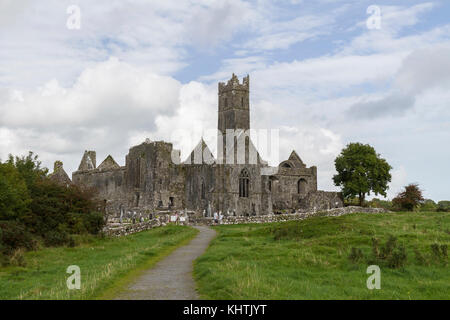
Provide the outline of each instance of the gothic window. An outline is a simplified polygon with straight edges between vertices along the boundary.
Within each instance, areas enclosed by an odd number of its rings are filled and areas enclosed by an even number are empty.
[[[268,186],[270,193],[272,190],[272,180],[269,180]]]
[[[224,101],[225,108],[229,107],[228,106],[228,100],[226,97]]]
[[[248,169],[243,169],[239,177],[239,196],[241,197],[248,198],[249,196],[249,188],[250,176],[247,170]]]
[[[297,193],[300,194],[304,194],[306,193],[307,181],[303,178],[299,180],[297,184]]]
[[[242,96],[241,101],[241,106],[243,109],[244,105],[244,99]]]
[[[284,163],[282,166],[282,167],[287,168],[291,168],[291,165],[288,163]]]

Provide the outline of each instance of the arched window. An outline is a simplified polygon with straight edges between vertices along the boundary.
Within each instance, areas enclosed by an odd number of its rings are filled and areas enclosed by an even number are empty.
[[[249,186],[250,176],[247,170],[245,169],[243,169],[239,177],[239,196],[242,197],[246,198],[249,197]]]
[[[202,178],[201,183],[201,199],[205,199],[205,184]]]
[[[305,179],[301,178],[302,179],[298,180],[297,187],[298,191],[297,189],[298,194],[304,194],[306,193],[307,185],[307,181]]]
[[[291,165],[290,164],[286,162],[287,163],[283,163],[282,166],[282,167],[287,168],[291,168]]]

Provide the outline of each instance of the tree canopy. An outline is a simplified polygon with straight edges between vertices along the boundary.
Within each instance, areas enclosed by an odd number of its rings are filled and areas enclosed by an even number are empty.
[[[411,211],[420,207],[420,206],[425,200],[422,195],[422,191],[419,188],[418,184],[410,184],[405,186],[403,191],[398,194],[397,197],[392,200],[393,204],[400,209]]]
[[[368,144],[354,143],[350,143],[344,148],[339,156],[335,160],[335,166],[337,173],[333,178],[335,185],[341,187],[344,198],[351,199],[358,196],[360,205],[362,205],[366,195],[370,195],[372,191],[376,195],[386,196],[386,192],[388,189],[388,184],[391,180],[391,176],[390,171],[392,168],[385,159],[381,158],[376,152],[374,148]]]

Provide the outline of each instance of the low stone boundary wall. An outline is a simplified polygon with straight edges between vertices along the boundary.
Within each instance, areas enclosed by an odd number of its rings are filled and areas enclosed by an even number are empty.
[[[296,220],[302,220],[310,217],[319,216],[339,216],[354,213],[366,213],[370,214],[385,213],[389,212],[388,210],[380,208],[368,208],[352,206],[350,207],[346,207],[314,212],[301,212],[290,214],[276,214],[256,216],[238,216],[224,217],[222,221],[223,225],[237,224],[260,223],[282,222]],[[113,237],[117,237],[124,236],[158,227],[168,225],[165,218],[163,222],[159,219],[153,219],[149,221],[139,223],[114,226],[107,226],[103,231],[106,236]],[[190,217],[186,224],[191,225],[215,225],[214,219],[201,217],[202,218]]]
[[[117,237],[124,236],[143,231],[147,230],[164,225],[165,225],[165,223],[161,223],[159,219],[155,219],[139,223],[122,225],[115,227],[109,226],[105,227],[103,231],[106,236],[113,237]]]
[[[290,214],[277,214],[257,216],[250,216],[224,217],[221,223],[225,225],[234,224],[261,223],[282,222],[296,220],[302,220],[310,217],[319,216],[339,216],[354,213],[370,213],[368,214],[386,213],[390,211],[380,208],[369,208],[352,206],[350,207],[346,207],[314,212],[302,212]],[[215,224],[213,219],[209,218],[190,218],[190,224],[211,225]]]

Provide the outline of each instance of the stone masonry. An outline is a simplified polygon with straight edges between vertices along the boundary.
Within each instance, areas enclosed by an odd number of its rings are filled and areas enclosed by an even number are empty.
[[[227,83],[218,83],[218,130],[223,135],[218,135],[218,146],[217,155],[215,159],[203,138],[184,162],[179,161],[179,152],[168,142],[147,140],[141,144],[131,148],[125,159],[125,165],[120,167],[110,155],[97,167],[95,151],[85,151],[78,169],[72,175],[72,183],[79,185],[97,188],[99,200],[103,200],[108,213],[113,217],[126,216],[133,212],[146,216],[156,212],[182,210],[190,210],[200,216],[220,212],[225,216],[257,216],[268,215],[274,212],[287,212],[315,210],[324,210],[344,206],[340,194],[317,190],[317,166],[308,167],[294,150],[288,159],[281,162],[277,168],[271,168],[260,156],[247,133],[250,128],[249,76],[245,77],[242,84],[234,74]],[[61,163],[57,163],[54,174],[55,179],[68,183]],[[230,145],[225,139],[228,129],[237,132],[234,143]],[[239,161],[237,140],[244,141],[243,161]],[[234,156],[233,162],[227,161]]]

